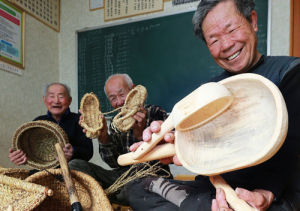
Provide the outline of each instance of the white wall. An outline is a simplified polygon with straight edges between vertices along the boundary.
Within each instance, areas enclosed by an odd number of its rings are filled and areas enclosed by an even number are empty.
[[[32,120],[39,115],[45,114],[47,110],[42,101],[42,84],[55,81],[59,81],[59,67],[58,58],[59,46],[58,33],[53,30],[29,15],[26,15],[25,36],[25,68],[21,76],[0,70],[0,144],[0,166],[8,168],[17,168],[17,166],[11,163],[8,157],[8,151],[12,146],[12,138],[15,131],[18,127],[27,122]]]

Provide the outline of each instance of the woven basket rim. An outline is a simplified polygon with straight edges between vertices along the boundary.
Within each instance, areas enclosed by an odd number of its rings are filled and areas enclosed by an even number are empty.
[[[22,135],[32,129],[45,129],[55,135],[56,138],[58,142],[59,143],[63,146],[65,146],[65,144],[69,143],[68,137],[63,129],[57,124],[53,122],[45,120],[38,120],[36,121],[32,121],[25,123],[18,128],[15,132],[13,136],[12,142],[12,146],[13,150],[25,150],[20,148],[19,147],[19,142],[21,141]],[[25,165],[32,167],[36,169],[43,169],[54,168],[58,166],[59,166],[59,161],[56,159],[51,162],[47,162],[47,163],[43,165],[41,164],[28,159],[28,155],[27,157],[27,161]],[[27,156],[30,152],[25,152]]]
[[[103,209],[104,211],[109,210],[113,211],[111,204],[106,195],[104,191],[100,185],[94,178],[89,175],[79,171],[75,170],[70,170],[70,171],[72,178],[76,178],[81,180],[80,181],[84,180],[88,182],[90,184],[89,187],[91,189],[87,190],[91,193],[92,196],[90,196],[92,201],[92,197],[97,197],[98,202],[97,200],[95,203],[97,205],[101,204],[100,205]],[[62,170],[60,169],[48,169],[46,173],[46,171],[41,171],[34,174],[26,178],[25,181],[34,183],[39,181],[39,179],[44,180],[46,176],[47,177],[52,177],[53,174],[54,175],[62,175]],[[85,200],[86,196],[82,196],[80,199]],[[50,172],[52,175],[51,175],[47,172]],[[54,193],[55,195],[55,191],[53,188]]]

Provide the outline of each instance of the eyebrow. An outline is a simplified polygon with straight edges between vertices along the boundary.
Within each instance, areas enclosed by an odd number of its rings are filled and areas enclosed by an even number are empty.
[[[231,22],[227,23],[225,26],[225,31],[227,29],[232,25]],[[210,35],[209,38],[212,38],[216,36],[216,34],[217,34],[219,33],[214,33]]]
[[[46,93],[49,95],[53,94],[52,95],[55,93],[51,92]],[[62,93],[58,93],[58,95],[65,95]]]
[[[117,91],[119,93],[123,91],[123,88],[122,88]],[[114,96],[116,96],[112,94],[108,96],[110,98]]]

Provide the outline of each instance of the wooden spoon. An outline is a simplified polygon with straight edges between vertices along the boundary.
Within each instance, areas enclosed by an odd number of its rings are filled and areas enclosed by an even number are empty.
[[[224,112],[204,124],[198,123],[200,126],[186,130],[175,130],[175,147],[170,145],[157,146],[142,159],[142,163],[148,160],[144,158],[150,157],[153,160],[167,157],[176,152],[178,158],[184,167],[197,174],[210,176],[210,180],[216,188],[221,187],[225,192],[228,203],[237,211],[254,210],[243,201],[238,198],[232,189],[218,174],[240,169],[260,164],[273,156],[279,149],[282,145],[286,136],[288,125],[288,118],[286,106],[283,98],[278,88],[269,80],[259,75],[250,73],[234,76],[218,82],[227,88],[233,96],[233,102]],[[121,165],[128,165],[134,162],[140,162],[131,158],[133,153],[129,153],[119,157],[118,162]],[[161,154],[156,158],[155,156],[157,147]],[[167,156],[162,155],[167,151]]]
[[[171,131],[175,126],[176,130],[185,131],[198,127],[204,124],[214,118],[228,107],[232,103],[233,99],[230,92],[222,85],[218,83],[208,83],[203,85],[197,89],[180,101],[174,106],[172,111],[169,116],[161,126],[161,131],[152,135],[152,139],[148,142],[144,142],[132,155],[132,159],[139,159],[152,149],[163,137],[166,133]]]

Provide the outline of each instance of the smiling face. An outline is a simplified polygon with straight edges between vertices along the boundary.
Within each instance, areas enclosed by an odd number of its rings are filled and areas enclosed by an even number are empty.
[[[258,61],[261,56],[257,50],[257,40],[256,31],[258,30],[257,25],[257,13],[252,10],[251,17],[251,23],[248,22],[246,18],[237,11],[235,4],[232,0],[222,2],[217,5],[210,11],[208,13],[204,19],[202,25],[203,33],[210,52],[216,63],[224,69],[230,72],[238,74],[246,72]]]
[[[132,85],[132,87],[128,87],[127,83],[126,82],[122,76],[112,76],[107,82],[105,88],[108,99],[114,109],[121,107],[124,105],[126,98],[131,89],[135,87],[135,85]]]
[[[69,99],[67,91],[64,86],[63,86],[59,84],[54,84],[50,86],[47,91],[46,96],[43,97],[44,104],[46,105],[49,111],[52,115],[52,117],[56,119],[56,121],[59,121],[62,115],[66,112],[72,101],[72,100],[71,96]]]

